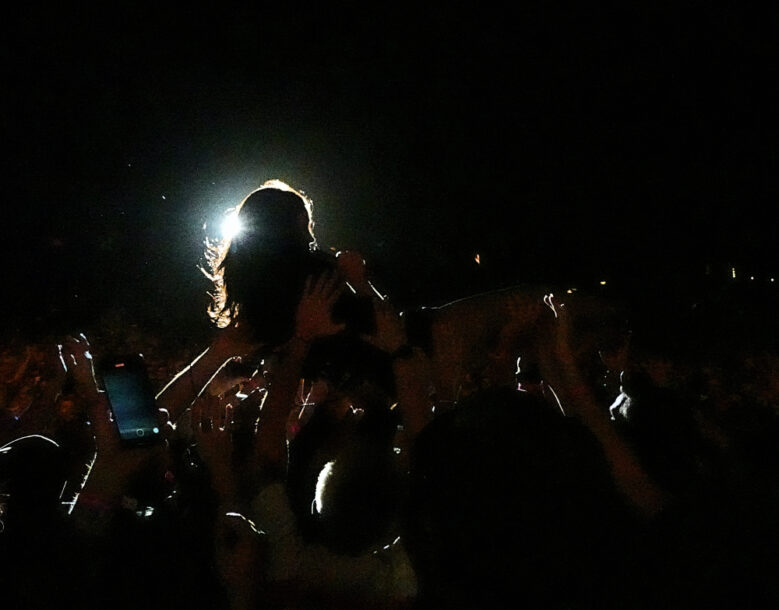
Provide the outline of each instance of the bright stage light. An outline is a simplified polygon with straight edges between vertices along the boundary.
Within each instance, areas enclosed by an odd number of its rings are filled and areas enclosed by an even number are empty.
[[[237,214],[234,212],[230,212],[224,219],[221,225],[221,231],[223,239],[231,239],[241,232],[242,226]]]

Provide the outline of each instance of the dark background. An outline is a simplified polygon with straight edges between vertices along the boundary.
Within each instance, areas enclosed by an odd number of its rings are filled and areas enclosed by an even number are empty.
[[[654,292],[707,277],[727,282],[735,265],[739,282],[751,276],[766,286],[777,270],[774,213],[778,190],[777,52],[776,17],[736,5],[724,10],[700,3],[606,3],[571,9],[552,3],[527,5],[362,9],[247,7],[154,6],[101,9],[14,7],[3,21],[5,182],[3,214],[4,314],[7,329],[36,323],[40,329],[86,324],[108,310],[155,325],[202,323],[207,284],[197,270],[205,232],[215,233],[219,215],[268,178],[281,178],[314,198],[318,240],[323,247],[358,248],[402,305],[436,304],[471,292],[514,283],[558,282],[579,286],[639,284]]]

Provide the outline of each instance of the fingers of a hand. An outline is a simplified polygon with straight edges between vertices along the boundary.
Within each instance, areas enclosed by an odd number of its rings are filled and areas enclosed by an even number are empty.
[[[547,307],[551,310],[556,319],[558,315],[554,301],[554,296],[551,292],[550,294],[544,296],[543,301]]]
[[[74,369],[85,374],[92,372],[92,355],[86,337],[80,333],[81,340],[70,336],[66,338],[62,345],[57,345],[61,359],[67,369]]]
[[[227,404],[224,408],[221,414],[222,416],[222,420],[220,423],[220,430],[223,431],[227,429],[231,428],[233,420],[233,407],[231,404]]]
[[[336,257],[337,261],[341,264],[353,264],[359,266],[365,266],[366,262],[359,252],[348,250],[344,251],[340,251],[336,253]]]
[[[59,345],[59,350],[65,362],[66,367],[71,368],[69,367],[77,365],[81,350],[80,350],[77,342],[71,337],[66,337],[60,347]]]
[[[214,419],[218,405],[218,399],[209,395],[199,398],[192,407],[192,417],[193,425],[197,431],[207,433],[213,429],[213,425]]]
[[[79,332],[74,336],[70,335],[66,338],[66,342],[75,349],[80,351],[84,351],[88,350],[90,346],[88,340],[86,336],[83,332]]]

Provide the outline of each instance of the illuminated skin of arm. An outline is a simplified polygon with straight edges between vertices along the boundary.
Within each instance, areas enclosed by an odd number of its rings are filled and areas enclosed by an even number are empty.
[[[629,446],[619,435],[609,419],[609,415],[598,405],[591,388],[585,383],[571,343],[571,322],[568,311],[562,306],[553,302],[553,295],[549,295],[543,299],[555,315],[556,320],[552,337],[541,351],[542,372],[545,380],[552,388],[553,394],[567,414],[577,416],[595,436],[603,450],[617,488],[643,517],[652,518],[661,512],[668,500],[666,493],[650,478]]]
[[[200,354],[193,362],[174,377],[156,396],[157,405],[163,411],[167,413],[169,421],[175,423],[183,413],[205,389],[227,363],[233,359],[248,355],[260,347],[249,340],[250,335],[245,324],[239,321],[218,332],[212,345]]]

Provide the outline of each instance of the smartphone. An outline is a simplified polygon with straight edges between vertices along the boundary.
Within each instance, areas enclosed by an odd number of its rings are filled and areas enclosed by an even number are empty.
[[[162,440],[162,436],[157,416],[158,412],[155,400],[155,395],[145,362],[139,353],[127,356],[104,358],[98,368],[101,387],[106,393],[121,440],[127,445],[150,445]]]

